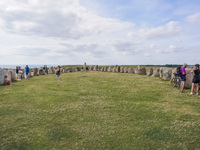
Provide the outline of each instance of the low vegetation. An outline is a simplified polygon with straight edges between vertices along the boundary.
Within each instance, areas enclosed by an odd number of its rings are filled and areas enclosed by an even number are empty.
[[[121,150],[130,149],[189,149],[194,150],[200,148],[200,96],[189,96],[189,88],[185,94],[180,94],[178,90],[171,87],[169,82],[156,78],[132,74],[128,74],[104,72],[76,72],[61,75],[61,86],[57,86],[57,80],[55,75],[50,75],[33,77],[29,80],[24,80],[16,82],[11,86],[0,86],[0,150],[14,149],[27,150],[35,149],[36,150],[42,149],[43,150],[56,149],[60,150],[65,149],[117,149]]]

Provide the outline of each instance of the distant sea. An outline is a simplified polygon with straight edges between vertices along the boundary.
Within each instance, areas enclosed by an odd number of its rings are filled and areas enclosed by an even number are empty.
[[[22,66],[20,67],[25,68],[26,65],[22,64],[10,65],[1,65],[0,63],[0,68],[8,68],[15,69],[17,65],[18,66]],[[35,67],[40,68],[38,67],[42,67],[45,65],[39,64],[34,64],[36,65],[32,64],[27,66],[29,66],[29,68],[34,68]],[[47,67],[58,66],[57,64],[50,64],[48,65],[47,66]],[[62,65],[61,64],[61,66],[62,66]]]

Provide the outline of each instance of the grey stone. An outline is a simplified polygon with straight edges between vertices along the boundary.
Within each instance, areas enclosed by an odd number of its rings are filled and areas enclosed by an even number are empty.
[[[124,69],[124,73],[128,73],[128,68],[126,66]]]
[[[167,80],[165,81],[170,81],[171,80],[172,70],[169,68],[164,68],[163,71],[163,75],[162,79]]]
[[[45,75],[45,72],[42,66],[41,68],[40,66],[39,71],[39,75]]]
[[[134,73],[134,71],[133,67],[129,67],[131,68],[128,68],[128,73]]]
[[[8,69],[8,80],[15,81],[15,69]]]
[[[111,67],[108,67],[107,71],[110,72],[112,71]]]
[[[145,67],[143,68],[136,68],[135,70],[135,74],[144,75],[146,75],[146,71]]]
[[[77,71],[81,71],[81,70],[80,66],[77,66]]]
[[[191,74],[192,69],[185,69],[187,74],[186,77],[186,82],[185,87],[191,88],[192,86],[192,81],[194,76],[192,72]]]
[[[104,67],[104,72],[107,72],[107,67]]]
[[[153,71],[153,73],[152,77],[159,77],[160,76],[159,71],[161,69],[157,68]]]
[[[94,66],[91,65],[90,68],[91,72],[92,71],[94,70]]]
[[[33,70],[33,76],[38,76],[38,70],[39,69],[35,68]]]
[[[87,65],[86,67],[86,62],[85,61],[83,68],[85,72]]]
[[[52,67],[50,67],[49,70],[49,74],[55,74],[55,69]]]
[[[123,73],[124,73],[124,68],[122,67],[120,67],[120,72]]]
[[[120,66],[117,66],[116,71],[116,72],[120,72]]]
[[[149,68],[147,75],[150,76],[154,75],[153,74],[153,68]]]
[[[116,71],[116,67],[114,67],[113,70],[114,74]]]
[[[73,70],[70,66],[69,71],[69,72],[73,72]]]
[[[72,72],[76,72],[76,70],[74,66],[72,69]]]
[[[0,69],[0,85],[3,85],[4,83],[5,78],[6,74],[6,73],[1,67]]]

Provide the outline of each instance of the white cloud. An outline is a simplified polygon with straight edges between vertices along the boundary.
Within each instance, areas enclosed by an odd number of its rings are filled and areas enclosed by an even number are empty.
[[[33,35],[48,37],[60,38],[65,39],[78,39],[82,37],[85,37],[97,34],[115,32],[119,32],[125,29],[131,28],[134,24],[127,22],[123,22],[117,19],[107,18],[98,16],[90,12],[86,9],[80,5],[78,0],[60,0],[56,1],[52,0],[44,0],[42,1],[38,0],[20,1],[10,0],[11,1],[4,0],[0,1],[1,8],[0,6],[0,12],[1,14],[0,19],[4,20],[4,25],[5,26],[1,27],[10,32],[18,34]]]
[[[196,13],[187,17],[186,20],[187,21],[190,23],[198,25],[200,25],[200,12],[199,12],[197,13]]]
[[[169,53],[173,53],[178,51],[180,49],[173,45],[170,45],[168,48],[158,49],[154,51],[159,54],[160,53],[164,54]]]
[[[151,56],[151,54],[149,53],[145,53],[144,56],[147,57]]]
[[[157,28],[144,29],[140,29],[139,31],[129,33],[129,36],[138,38],[153,39],[163,39],[176,36],[180,34],[182,31],[183,30],[179,27],[178,26],[179,22],[171,21],[166,24],[167,25],[157,27]]]

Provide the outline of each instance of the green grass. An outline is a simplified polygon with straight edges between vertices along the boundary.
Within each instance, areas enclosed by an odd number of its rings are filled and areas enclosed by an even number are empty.
[[[112,73],[104,72],[76,72],[61,75],[61,86],[57,86],[57,80],[55,75],[50,75],[33,77],[29,80],[23,80],[20,82],[16,82],[11,86],[0,86],[0,149],[3,150],[41,150],[46,150],[53,149],[60,150],[71,149],[75,150],[86,149],[90,150],[105,149],[127,150],[132,149],[171,149],[178,150],[187,149],[194,150],[200,149],[200,96],[189,96],[189,89],[186,94],[180,94],[177,89],[172,88],[169,82],[163,81],[158,78],[154,78],[146,76],[141,76],[133,74]]]

